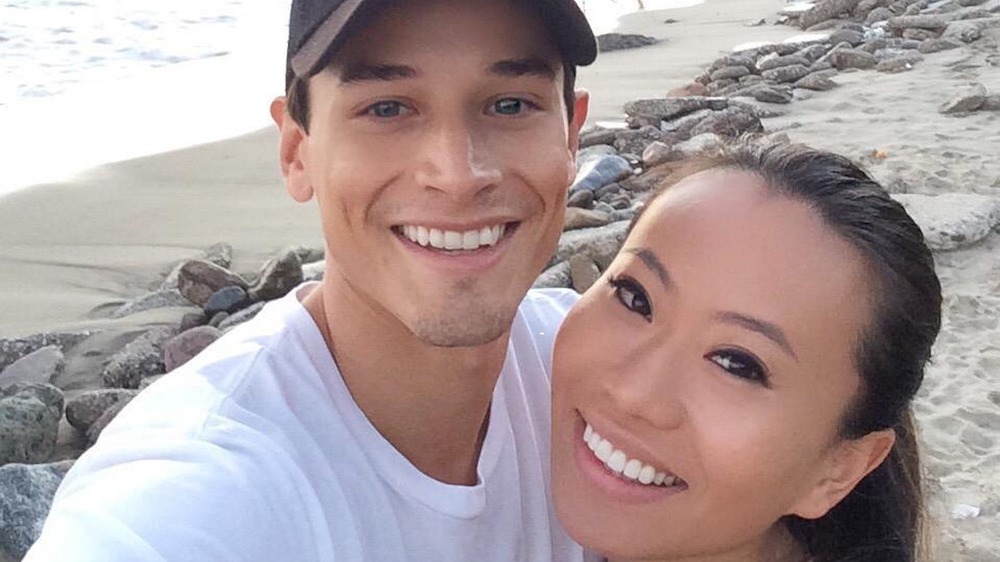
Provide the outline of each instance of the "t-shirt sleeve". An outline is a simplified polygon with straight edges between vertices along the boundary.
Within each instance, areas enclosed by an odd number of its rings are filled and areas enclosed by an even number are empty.
[[[533,339],[541,355],[547,373],[551,375],[551,352],[559,327],[574,304],[580,299],[580,295],[573,290],[556,288],[531,289],[522,304],[522,309]]]

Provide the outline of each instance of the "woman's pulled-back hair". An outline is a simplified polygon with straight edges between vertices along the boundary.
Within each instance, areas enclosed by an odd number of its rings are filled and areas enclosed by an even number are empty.
[[[815,562],[916,562],[924,557],[924,503],[917,443],[910,404],[919,387],[941,322],[941,290],[932,257],[919,228],[901,206],[861,168],[845,157],[799,145],[770,143],[742,139],[711,154],[693,159],[687,166],[671,175],[660,188],[660,192],[692,174],[712,169],[730,169],[754,174],[762,178],[775,193],[804,203],[816,211],[829,227],[864,257],[870,275],[872,316],[868,326],[859,334],[854,361],[861,381],[859,392],[841,419],[841,437],[853,440],[875,431],[893,429],[897,437],[888,458],[839,503],[820,519],[809,520],[793,516],[785,517],[786,526]]]

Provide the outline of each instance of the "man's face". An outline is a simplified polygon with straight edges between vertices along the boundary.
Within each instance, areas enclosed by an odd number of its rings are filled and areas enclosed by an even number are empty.
[[[573,177],[577,132],[586,115],[586,98],[577,103],[575,124],[568,124],[562,86],[562,68],[557,50],[535,14],[504,0],[414,0],[394,5],[353,36],[339,52],[330,68],[311,78],[309,135],[286,130],[297,127],[287,117],[282,125],[283,162],[290,192],[299,200],[317,197],[328,250],[327,281],[356,296],[375,313],[397,321],[424,343],[439,346],[475,346],[493,341],[507,332],[518,304],[550,256],[562,230],[567,187]]]

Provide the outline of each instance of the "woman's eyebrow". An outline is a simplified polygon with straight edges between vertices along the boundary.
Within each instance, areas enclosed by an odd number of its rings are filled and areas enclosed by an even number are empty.
[[[672,284],[671,278],[667,269],[652,250],[644,247],[639,247],[635,248],[629,248],[624,251],[637,257],[660,279],[666,289],[670,288]]]
[[[730,311],[719,312],[715,315],[716,319],[725,323],[737,325],[760,334],[770,339],[798,362],[798,358],[782,329],[774,324],[754,317],[739,313]]]

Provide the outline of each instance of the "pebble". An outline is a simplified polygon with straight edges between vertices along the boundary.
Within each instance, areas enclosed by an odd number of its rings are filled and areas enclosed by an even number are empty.
[[[48,461],[54,453],[60,420],[63,414],[64,399],[61,390],[49,384],[27,383],[23,382],[14,384],[0,391],[0,433],[3,437],[0,441],[0,466],[11,462],[35,464]]]
[[[257,282],[247,291],[249,298],[255,301],[266,301],[281,298],[294,288],[303,282],[302,261],[298,253],[292,248],[281,253],[267,262],[263,267]],[[218,308],[230,313],[242,306],[234,304],[231,308]],[[211,312],[205,311],[211,316]]]
[[[138,394],[138,390],[126,389],[99,389],[81,394],[67,402],[65,412],[67,421],[76,429],[85,433],[101,416],[108,407],[119,402],[128,402]]]
[[[229,286],[238,286],[244,289],[248,288],[246,281],[238,275],[213,263],[202,260],[190,260],[181,267],[178,282],[178,287],[182,295],[195,304],[203,307],[210,297],[219,289]]]
[[[59,346],[51,345],[34,351],[19,359],[0,371],[0,390],[18,382],[25,382],[46,384],[53,383],[57,377],[61,375],[65,368],[65,358]]]
[[[165,373],[165,367],[163,361],[163,345],[166,341],[179,333],[179,328],[172,326],[154,328],[144,333],[113,355],[101,376],[106,388],[137,388],[141,380],[145,377]]]
[[[199,326],[181,333],[167,341],[163,346],[163,358],[165,373],[169,373],[187,362],[223,335],[222,331],[212,326]]]
[[[72,461],[63,461],[57,463],[32,465],[16,463],[0,467],[0,560],[20,561],[26,554],[28,549],[39,537],[56,491],[66,473],[72,465]]]

